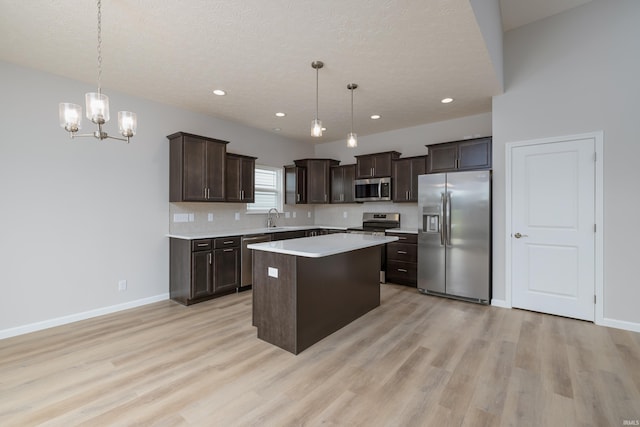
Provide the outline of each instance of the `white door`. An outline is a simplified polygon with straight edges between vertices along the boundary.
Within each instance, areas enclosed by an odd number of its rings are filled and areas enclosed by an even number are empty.
[[[512,305],[519,308],[587,320],[594,321],[595,270],[595,141],[591,139],[574,139],[564,141],[518,146],[511,150],[511,261]]]

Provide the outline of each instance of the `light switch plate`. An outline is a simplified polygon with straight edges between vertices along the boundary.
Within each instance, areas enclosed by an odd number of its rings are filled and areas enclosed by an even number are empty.
[[[208,213],[208,221],[211,222],[214,220],[214,214],[212,213]]]
[[[295,210],[292,214],[293,218],[296,218],[296,213]]]
[[[346,218],[344,219],[348,218],[348,212],[344,211],[343,214],[343,218]]]
[[[174,214],[173,218],[173,222],[176,223],[185,222],[189,222],[189,214],[183,213],[179,214]]]
[[[236,221],[240,220],[240,214],[241,213],[237,212],[235,214],[235,219]]]
[[[278,268],[270,267],[268,267],[268,275],[269,277],[278,278]]]
[[[290,212],[285,212],[285,218],[290,218]]]

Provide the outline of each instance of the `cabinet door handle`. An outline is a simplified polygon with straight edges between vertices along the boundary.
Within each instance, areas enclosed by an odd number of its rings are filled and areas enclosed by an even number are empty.
[[[205,187],[203,187],[203,198],[205,198],[206,200],[207,196],[207,188]]]
[[[407,273],[407,270],[406,269],[402,269],[398,268],[397,271],[405,273]]]
[[[408,252],[399,250],[398,249],[397,254],[408,254],[406,253]]]
[[[324,200],[326,203],[327,199],[327,194],[325,194],[324,196]]]
[[[212,262],[212,255],[211,251],[208,255],[208,262],[211,266]]]
[[[223,252],[230,252],[234,250],[235,249],[230,248],[228,249],[223,249]]]
[[[241,190],[240,193],[240,197],[242,201],[244,198],[244,190]]]
[[[299,193],[295,196],[297,196],[297,202],[300,202],[300,194]]]

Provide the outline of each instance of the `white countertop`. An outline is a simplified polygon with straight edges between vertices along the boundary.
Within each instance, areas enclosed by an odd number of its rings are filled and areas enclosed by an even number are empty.
[[[242,229],[208,232],[197,232],[191,233],[187,232],[178,234],[167,234],[166,237],[188,240],[237,236],[257,234],[267,234],[281,232],[306,230],[323,229],[346,230],[346,227],[315,225],[307,225],[305,226],[289,226],[264,228]]]
[[[286,254],[304,257],[317,258],[385,244],[398,240],[398,237],[390,236],[377,236],[358,234],[337,233],[333,234],[293,239],[269,242],[251,244],[247,246],[250,249]]]

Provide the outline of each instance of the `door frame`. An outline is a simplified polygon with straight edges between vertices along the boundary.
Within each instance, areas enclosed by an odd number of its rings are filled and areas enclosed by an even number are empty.
[[[595,324],[600,325],[605,324],[604,317],[604,224],[603,220],[604,212],[604,200],[603,165],[604,161],[603,150],[604,136],[602,130],[593,132],[512,142],[505,143],[505,259],[505,303],[508,308],[512,308],[512,241],[511,237],[512,233],[512,153],[514,148],[519,147],[554,143],[572,140],[589,139],[594,140],[595,152],[595,192],[594,196],[595,222],[596,229],[594,239],[595,249],[594,272],[596,301],[595,306]]]

